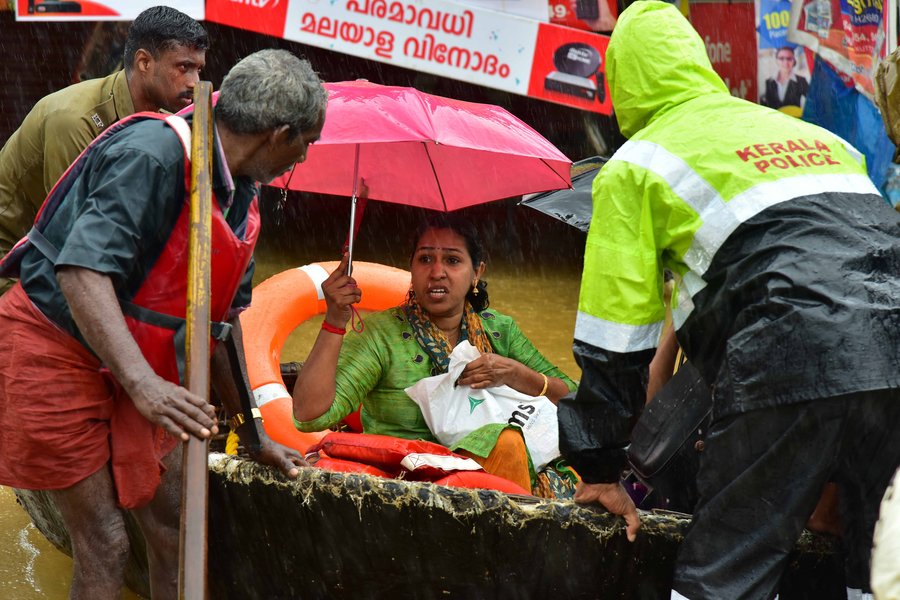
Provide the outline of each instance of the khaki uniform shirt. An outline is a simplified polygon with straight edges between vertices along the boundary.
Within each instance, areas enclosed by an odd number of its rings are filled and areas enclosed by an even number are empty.
[[[72,85],[42,98],[27,115],[19,129],[11,136],[0,151],[0,257],[6,254],[15,243],[25,235],[32,225],[37,212],[51,189],[77,156],[108,126],[135,112],[124,71],[119,71],[104,78],[89,80]],[[13,284],[10,280],[0,279],[0,295]]]

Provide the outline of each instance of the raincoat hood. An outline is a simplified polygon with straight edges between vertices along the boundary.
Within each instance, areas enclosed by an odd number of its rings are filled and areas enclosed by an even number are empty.
[[[631,5],[622,13],[613,32],[606,54],[607,68],[611,97],[621,132],[629,138],[666,112],[698,97],[714,93],[729,94],[728,88],[710,64],[703,41],[692,26],[672,4],[654,0],[642,0]]]

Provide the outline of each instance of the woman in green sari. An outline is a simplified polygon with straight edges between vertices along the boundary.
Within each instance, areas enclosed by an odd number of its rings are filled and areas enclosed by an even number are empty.
[[[410,264],[412,285],[405,304],[367,317],[363,332],[344,337],[345,327],[351,316],[351,305],[362,297],[352,278],[345,275],[347,257],[322,285],[327,305],[326,317],[315,343],[299,375],[293,393],[295,425],[302,431],[318,431],[334,426],[361,405],[360,416],[364,432],[437,442],[417,405],[403,390],[423,378],[446,372],[453,347],[467,339],[482,355],[467,366],[457,384],[485,388],[506,385],[527,395],[548,397],[554,403],[577,385],[541,355],[511,318],[488,307],[483,246],[472,224],[455,215],[442,214],[430,220],[416,234]],[[513,481],[544,496],[558,495],[571,486],[552,469],[540,475],[533,472],[521,431],[503,422],[482,427],[463,438],[451,449],[477,460],[488,472]]]

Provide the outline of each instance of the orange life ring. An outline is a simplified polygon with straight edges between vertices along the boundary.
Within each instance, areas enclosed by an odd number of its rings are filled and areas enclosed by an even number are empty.
[[[265,430],[272,440],[304,453],[330,431],[307,433],[298,431],[293,425],[292,399],[285,386],[280,372],[281,352],[287,337],[299,325],[315,315],[325,314],[326,306],[321,284],[339,264],[338,262],[314,263],[282,272],[269,278],[254,288],[251,307],[240,315],[249,382],[262,415]],[[354,261],[353,276],[363,293],[358,308],[371,311],[385,310],[402,303],[410,287],[410,272],[374,263]]]

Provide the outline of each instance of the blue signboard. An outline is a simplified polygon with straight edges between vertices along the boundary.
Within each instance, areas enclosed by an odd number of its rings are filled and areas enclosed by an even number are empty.
[[[759,49],[775,49],[786,46],[795,47],[796,45],[787,41],[787,34],[790,21],[791,4],[790,0],[759,0],[760,19],[757,28],[759,36]]]

